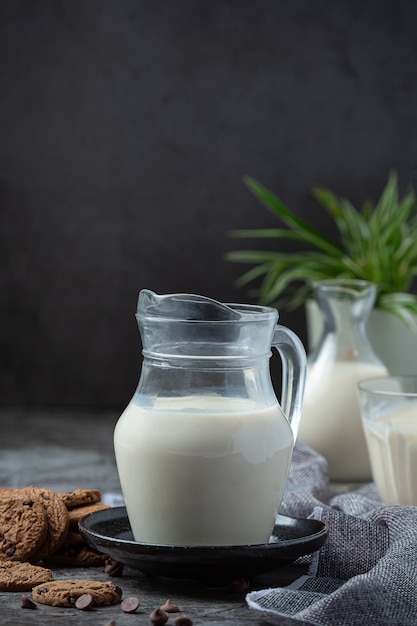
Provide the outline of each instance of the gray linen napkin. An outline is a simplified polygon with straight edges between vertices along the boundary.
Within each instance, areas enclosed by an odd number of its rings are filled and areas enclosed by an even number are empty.
[[[247,596],[247,604],[261,613],[268,623],[281,623],[278,616],[291,617],[296,623],[323,626],[352,626],[417,625],[417,507],[387,506],[382,503],[373,483],[345,493],[338,493],[329,489],[327,463],[323,458],[301,442],[297,442],[280,513],[294,517],[307,517],[322,520],[328,525],[329,534],[325,545],[312,556],[308,574],[287,587],[250,592]]]

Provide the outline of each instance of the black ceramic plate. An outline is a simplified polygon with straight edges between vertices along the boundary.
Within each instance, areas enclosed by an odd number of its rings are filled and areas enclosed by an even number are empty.
[[[285,564],[293,562],[298,557],[312,553],[322,547],[327,535],[327,527],[320,521],[279,516],[269,543],[253,545],[204,547],[196,546],[175,546],[134,542],[125,507],[116,507],[95,512],[84,517],[79,524],[81,532],[88,544],[98,550],[107,554],[114,559],[144,573],[177,578],[192,578],[202,580],[228,581],[240,577],[250,577],[272,571]]]

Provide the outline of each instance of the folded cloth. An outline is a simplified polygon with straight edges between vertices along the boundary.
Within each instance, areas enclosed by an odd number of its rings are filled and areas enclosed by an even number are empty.
[[[298,441],[295,447],[287,485],[280,510],[285,515],[318,519],[326,523],[329,533],[325,545],[312,556],[307,577],[303,576],[287,587],[268,589],[250,592],[246,597],[249,607],[262,612],[266,622],[280,624],[283,618],[292,618],[294,623],[322,626],[394,626],[417,626],[417,507],[389,506],[383,504],[373,483],[344,493],[338,493],[329,487],[327,464],[324,458]]]

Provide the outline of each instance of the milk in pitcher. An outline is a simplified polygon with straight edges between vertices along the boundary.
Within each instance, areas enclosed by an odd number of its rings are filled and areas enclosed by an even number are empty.
[[[114,435],[116,459],[127,510],[135,539],[144,543],[182,545],[231,545],[265,543],[269,538],[287,477],[293,445],[292,431],[278,404],[268,407],[261,407],[252,401],[239,398],[209,396],[155,398],[152,407],[141,406],[132,401],[118,421]]]

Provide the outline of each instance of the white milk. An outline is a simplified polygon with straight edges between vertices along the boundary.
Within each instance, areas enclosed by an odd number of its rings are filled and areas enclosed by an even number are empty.
[[[357,383],[364,379],[388,375],[384,366],[359,363],[354,361],[338,361],[331,364],[329,371],[321,370],[316,366],[308,367],[303,408],[299,433],[299,438],[326,458],[328,462],[330,479],[337,481],[371,481],[372,477],[366,442],[361,420],[357,392]]]
[[[152,408],[141,407],[131,402],[117,423],[114,436],[116,460],[129,518],[135,539],[140,542],[179,545],[231,545],[263,543],[268,541],[286,482],[293,445],[292,431],[279,406],[258,409],[253,402],[238,399],[213,397],[159,398]]]
[[[371,421],[367,421],[366,433],[374,480],[381,497],[386,504],[397,504],[411,506],[417,505],[417,405],[414,401],[412,406],[407,406],[388,416],[382,416]]]

